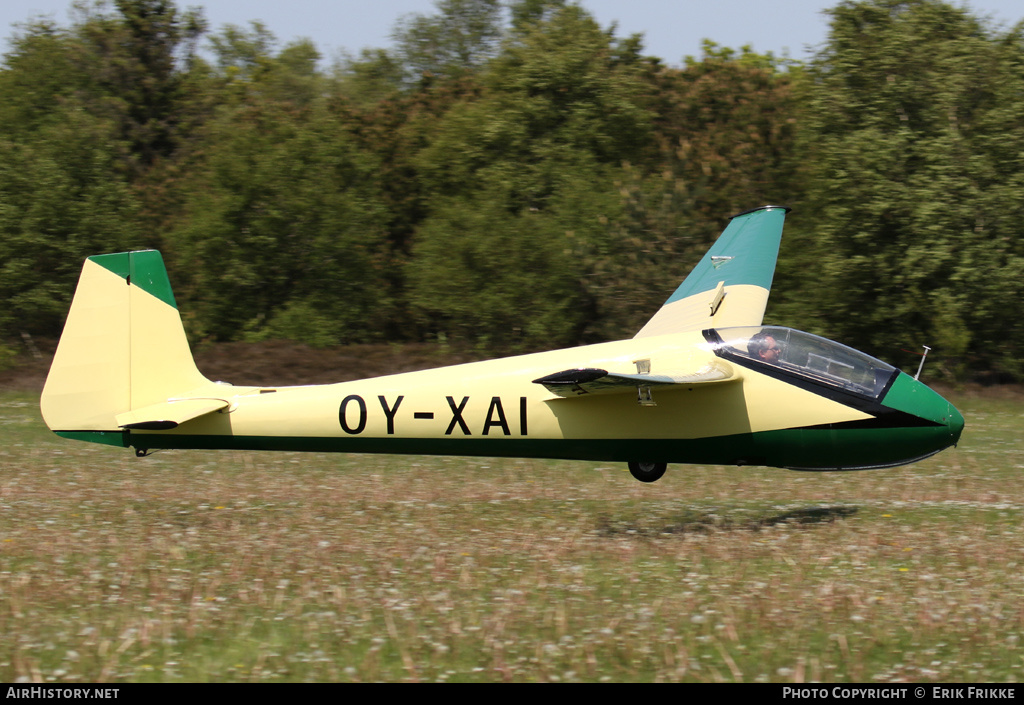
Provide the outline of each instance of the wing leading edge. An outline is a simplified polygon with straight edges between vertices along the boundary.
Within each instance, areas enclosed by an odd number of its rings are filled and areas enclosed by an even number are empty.
[[[713,328],[761,325],[773,278],[785,216],[789,208],[768,205],[734,216],[717,241],[661,308],[634,337],[640,338]]]

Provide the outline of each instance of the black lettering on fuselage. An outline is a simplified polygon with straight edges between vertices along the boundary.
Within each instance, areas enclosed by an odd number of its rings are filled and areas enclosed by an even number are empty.
[[[457,423],[464,435],[471,435],[469,428],[462,417],[462,413],[469,400],[468,396],[464,397],[461,402],[457,407],[452,396],[447,396],[446,398],[453,415],[450,423],[444,435],[451,435]]]
[[[342,429],[347,433],[351,435],[356,435],[361,433],[365,429],[367,418],[367,410],[364,400],[359,395],[348,395],[341,403],[339,411],[339,419]],[[349,427],[346,416],[346,410],[349,403],[355,401],[358,407],[358,422],[354,428]]]
[[[365,431],[368,420],[368,410],[365,400],[360,395],[352,394],[342,400],[339,410],[339,423],[344,432],[350,435],[359,435]],[[503,436],[512,436],[512,431],[501,397],[496,396],[491,398],[483,424],[481,434],[488,437],[492,429],[499,428]],[[452,435],[457,426],[464,436],[473,435],[464,415],[471,396],[464,396],[458,404],[452,396],[446,396],[452,415],[445,433],[446,437]],[[398,395],[392,406],[385,395],[378,395],[378,400],[386,420],[386,435],[395,435],[397,415],[406,395]],[[528,436],[528,397],[519,397],[519,435]],[[434,418],[434,412],[417,411],[412,416],[418,420],[428,420]],[[356,408],[354,419],[349,408],[353,402]]]
[[[509,427],[505,416],[500,397],[492,397],[483,428],[482,435],[488,435],[490,428],[496,426],[501,428],[505,436],[511,435]],[[496,412],[497,418],[494,417]]]
[[[395,431],[394,426],[394,420],[398,409],[404,398],[403,394],[398,397],[393,408],[388,407],[385,396],[379,394],[378,398],[387,420],[387,431],[388,435],[394,435]]]

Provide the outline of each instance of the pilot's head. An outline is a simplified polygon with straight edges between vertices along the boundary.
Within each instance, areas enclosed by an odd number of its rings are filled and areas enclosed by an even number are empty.
[[[766,362],[773,363],[778,363],[780,352],[780,346],[773,336],[767,333],[762,332],[752,337],[748,343],[748,351],[753,358]]]

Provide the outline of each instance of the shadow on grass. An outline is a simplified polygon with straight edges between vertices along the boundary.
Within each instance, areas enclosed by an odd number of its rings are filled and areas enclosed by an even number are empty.
[[[738,511],[733,515],[712,511],[688,510],[665,517],[652,516],[635,519],[613,519],[605,515],[597,517],[597,530],[599,535],[608,537],[630,535],[649,537],[663,535],[725,531],[757,531],[782,524],[799,527],[808,527],[820,524],[829,524],[857,513],[857,507],[841,506],[828,506],[796,509],[780,512],[760,514],[754,511]]]

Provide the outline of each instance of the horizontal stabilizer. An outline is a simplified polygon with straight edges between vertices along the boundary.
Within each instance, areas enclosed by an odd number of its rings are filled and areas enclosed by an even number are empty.
[[[723,361],[714,361],[691,373],[651,374],[615,373],[596,368],[581,368],[562,371],[534,380],[533,383],[540,384],[559,397],[570,398],[591,394],[615,393],[635,391],[640,387],[665,387],[730,381],[737,378],[733,368]]]
[[[188,398],[186,399],[174,399],[116,415],[116,422],[120,428],[152,430],[168,430],[195,418],[227,408],[230,401],[216,398]]]

